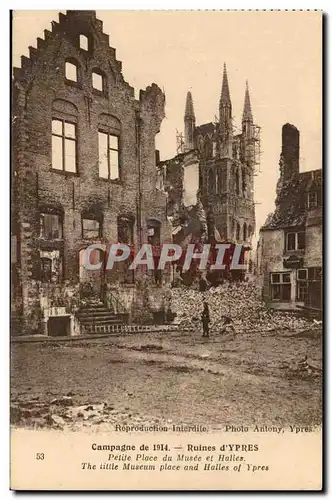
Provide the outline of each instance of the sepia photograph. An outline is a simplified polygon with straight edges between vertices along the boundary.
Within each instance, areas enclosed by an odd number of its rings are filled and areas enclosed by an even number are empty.
[[[322,36],[322,11],[206,11],[16,10],[11,13],[12,32],[11,149],[11,274],[10,403],[12,489],[216,489],[317,490],[322,488],[323,298]],[[69,443],[82,439],[83,453]],[[55,479],[55,449],[59,466]]]

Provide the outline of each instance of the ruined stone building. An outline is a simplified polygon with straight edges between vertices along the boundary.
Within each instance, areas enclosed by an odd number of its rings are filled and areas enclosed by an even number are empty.
[[[79,332],[83,321],[76,313],[84,297],[84,289],[109,304],[108,283],[131,284],[135,277],[125,266],[112,271],[89,274],[83,266],[80,257],[82,250],[92,242],[122,242],[135,246],[148,242],[171,241],[171,230],[165,214],[166,194],[157,189],[155,138],[164,117],[165,95],[155,83],[140,92],[139,99],[135,99],[134,90],[125,80],[114,48],[109,46],[109,36],[103,32],[103,23],[97,19],[94,11],[67,11],[66,15],[60,13],[58,22],[52,22],[52,31],[44,30],[44,38],[37,38],[37,47],[29,47],[30,57],[21,57],[21,68],[14,68],[13,90],[12,207],[12,256],[13,330],[25,333]],[[101,326],[107,325],[111,319],[110,310],[99,305],[99,311],[90,322],[87,312],[86,324],[96,323],[95,319],[99,313]],[[115,303],[120,300],[112,291]]]
[[[180,238],[193,241],[198,239],[211,242],[234,242],[243,244],[250,252],[252,238],[255,228],[254,182],[255,169],[259,158],[259,128],[254,123],[248,86],[246,85],[241,131],[236,133],[233,121],[232,106],[226,65],[224,65],[222,84],[219,105],[219,118],[214,122],[197,125],[192,95],[188,92],[185,105],[184,122],[184,139],[179,141],[178,156],[159,163],[159,184],[168,194],[168,212],[173,224],[173,238],[176,242]]]
[[[279,165],[280,169],[280,175],[277,186],[276,207],[274,213],[269,215],[260,232],[257,255],[258,261],[258,270],[261,278],[263,298],[271,307],[289,309],[300,307],[318,309],[322,308],[322,173],[321,169],[299,172],[300,136],[298,129],[290,124],[285,124],[282,129],[282,148]]]

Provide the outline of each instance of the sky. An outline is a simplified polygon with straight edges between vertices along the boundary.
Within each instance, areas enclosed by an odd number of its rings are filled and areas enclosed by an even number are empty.
[[[183,117],[187,90],[192,92],[197,125],[213,121],[218,112],[223,66],[226,61],[235,126],[240,127],[244,100],[245,83],[248,79],[254,121],[261,129],[261,158],[255,181],[256,234],[268,214],[274,210],[275,191],[279,173],[278,163],[281,150],[281,127],[288,122],[296,126],[300,132],[300,171],[320,169],[322,165],[322,56],[321,16],[320,12],[296,11],[281,12],[229,11],[97,11],[97,17],[103,21],[103,29],[110,37],[110,45],[116,49],[116,58],[122,61],[124,79],[134,87],[137,98],[140,90],[155,82],[166,92],[166,115],[156,140],[156,146],[160,151],[161,159],[166,159],[176,155],[176,130],[183,131]],[[15,11],[13,25],[13,66],[20,66],[20,55],[29,55],[28,46],[36,46],[36,37],[43,37],[43,29],[51,29],[51,20],[58,20],[58,11]]]

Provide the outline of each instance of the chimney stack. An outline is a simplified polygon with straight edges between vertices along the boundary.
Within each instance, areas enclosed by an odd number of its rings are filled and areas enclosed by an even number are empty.
[[[283,170],[282,174],[284,180],[288,180],[299,173],[299,166],[300,134],[298,129],[293,125],[286,123],[282,128],[282,146],[283,166]]]

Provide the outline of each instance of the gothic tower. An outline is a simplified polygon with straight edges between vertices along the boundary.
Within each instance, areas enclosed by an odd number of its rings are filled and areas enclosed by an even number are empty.
[[[220,150],[220,157],[232,157],[232,137],[233,133],[232,120],[232,106],[230,96],[226,64],[224,63],[222,86],[220,99],[219,104],[219,111],[220,143],[221,141]]]
[[[185,136],[184,140],[185,146],[185,151],[189,151],[194,149],[194,138],[195,122],[195,118],[193,102],[192,95],[189,90],[187,94],[186,101],[184,119]]]
[[[242,178],[243,194],[251,200],[253,196],[253,180],[255,157],[255,144],[254,129],[253,116],[251,106],[248,81],[246,81],[245,97],[242,118],[242,149],[241,153],[243,165],[242,172]]]
[[[252,151],[254,139],[253,114],[252,116],[250,97],[249,92],[248,81],[246,81],[246,86],[244,104],[242,119],[242,132],[244,143],[244,159],[247,163],[251,165],[253,158],[253,151]]]
[[[252,137],[253,116],[252,114],[250,98],[249,92],[248,81],[246,81],[246,85],[245,96],[243,112],[242,119],[242,130],[245,135],[250,138]]]

